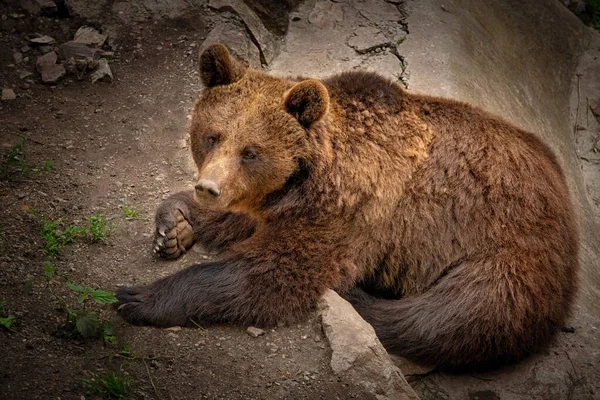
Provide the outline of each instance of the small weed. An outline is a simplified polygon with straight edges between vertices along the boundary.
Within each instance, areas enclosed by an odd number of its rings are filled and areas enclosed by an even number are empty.
[[[407,37],[405,36],[400,38],[399,37],[396,41],[396,44],[399,45],[400,45],[405,41]]]
[[[51,219],[45,215],[40,216],[40,234],[45,243],[44,248],[44,252],[46,256],[51,258],[57,255],[61,247],[67,244],[70,244],[74,242],[76,238],[86,234],[85,229],[78,227],[74,225],[70,225],[61,230],[60,227],[60,220],[56,221]]]
[[[137,219],[139,218],[139,214],[137,210],[136,210],[131,207],[127,206],[127,205],[124,200],[121,205],[121,208],[125,217],[128,219]]]
[[[120,351],[118,353],[126,357],[131,357],[135,354],[134,353],[131,347],[128,343],[122,343],[122,346]]]
[[[103,214],[99,213],[96,213],[88,218],[87,234],[91,241],[96,242],[102,240],[106,238],[110,235],[110,229],[108,223]]]
[[[75,308],[70,305],[66,298],[55,292],[53,284],[56,277],[56,273],[53,264],[49,261],[43,262],[43,271],[47,281],[47,286],[50,292],[57,300],[60,306],[65,312],[66,316],[66,320],[61,329],[70,334],[74,334],[84,339],[102,339],[104,342],[113,344],[116,343],[115,329],[112,321],[102,320],[99,316],[98,312],[90,309],[90,303],[101,305],[112,304],[117,302],[116,296],[106,291],[78,285],[66,279],[66,287],[77,294],[77,303],[82,306]]]
[[[40,228],[40,235],[44,242],[44,252],[47,258],[51,259],[55,257],[63,246],[74,243],[79,238],[88,238],[91,242],[96,242],[109,236],[110,231],[108,222],[103,215],[98,213],[91,215],[88,219],[86,228],[75,225],[70,225],[64,226],[62,220],[52,220],[46,214],[41,214],[38,210],[34,209],[29,213],[39,220]]]
[[[6,151],[2,156],[2,160],[0,164],[0,179],[7,179],[16,174],[19,173],[23,176],[28,176],[30,170],[26,155],[23,148],[25,143],[25,138],[22,137],[17,143],[16,145]]]
[[[55,166],[55,162],[50,160],[44,160],[44,162],[41,168],[44,171],[49,172],[53,170]]]
[[[90,372],[88,378],[84,379],[84,383],[88,390],[91,394],[99,396],[103,399],[108,400],[124,400],[128,398],[128,395],[131,388],[131,381],[126,377],[121,375],[121,373],[113,371],[107,371],[105,374],[101,374]]]
[[[7,315],[6,310],[5,312],[6,301],[1,301],[0,304],[0,326],[6,329],[10,329],[12,327],[15,317],[12,315]]]

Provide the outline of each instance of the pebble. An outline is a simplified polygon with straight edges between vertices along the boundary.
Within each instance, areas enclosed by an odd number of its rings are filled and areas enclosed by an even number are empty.
[[[23,54],[20,52],[15,52],[13,55],[14,60],[16,64],[20,64],[23,60]]]
[[[30,39],[30,42],[35,44],[42,45],[46,45],[55,43],[56,41],[55,39],[49,36],[45,35],[37,38]]]
[[[4,101],[16,100],[16,95],[12,88],[3,88],[2,90],[2,94],[1,99]]]
[[[262,329],[256,327],[250,326],[246,330],[249,335],[256,338],[256,337],[264,335],[266,332]]]

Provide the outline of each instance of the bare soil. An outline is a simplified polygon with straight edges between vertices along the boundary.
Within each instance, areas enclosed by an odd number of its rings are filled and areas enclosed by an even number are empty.
[[[35,60],[41,53],[35,48],[24,54],[30,61],[14,66],[13,53],[27,44],[27,36],[36,33],[52,35],[60,43],[71,39],[80,21],[27,16],[12,17],[17,11],[0,4],[0,86],[13,87],[18,99],[0,103],[0,150],[4,155],[24,137],[23,149],[31,172],[25,174],[17,172],[0,182],[0,301],[6,301],[5,312],[16,317],[11,329],[0,329],[0,399],[73,399],[98,398],[89,394],[83,381],[92,372],[119,371],[133,382],[128,398],[173,399],[224,398],[228,399],[273,398],[314,399],[365,398],[361,391],[336,380],[329,368],[330,351],[324,341],[319,321],[313,320],[296,326],[275,328],[254,339],[241,327],[200,327],[196,329],[160,329],[130,326],[122,322],[109,305],[101,310],[102,319],[116,321],[116,345],[97,340],[83,340],[60,334],[66,315],[49,289],[43,272],[44,242],[40,236],[40,217],[31,214],[34,209],[54,220],[82,226],[92,213],[101,213],[110,221],[111,236],[97,243],[82,239],[63,247],[52,261],[58,277],[53,286],[58,295],[67,298],[72,308],[78,308],[77,296],[62,283],[65,278],[78,284],[112,291],[120,285],[151,281],[209,257],[200,250],[193,250],[177,261],[164,261],[152,257],[153,211],[169,193],[187,188],[193,179],[186,136],[187,116],[200,87],[196,71],[197,50],[211,25],[210,16],[120,27],[116,53],[111,64],[115,82],[91,84],[88,78],[68,77],[56,86],[44,86],[35,70]],[[124,202],[139,213],[138,219],[127,219],[120,207]],[[20,80],[18,70],[34,71],[34,75]],[[54,163],[53,168],[42,168],[47,160]]]

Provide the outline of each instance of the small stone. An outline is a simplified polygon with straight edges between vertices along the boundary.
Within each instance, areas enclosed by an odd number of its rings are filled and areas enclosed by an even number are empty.
[[[53,47],[48,45],[43,45],[39,47],[39,51],[43,54],[49,53],[49,52],[53,51]]]
[[[107,59],[103,58],[98,61],[98,68],[91,75],[91,80],[92,84],[98,81],[113,81],[113,76],[107,60]]]
[[[21,47],[20,51],[23,53],[26,53],[30,51],[31,49],[32,48],[26,45],[22,47]]]
[[[47,15],[51,15],[57,11],[57,6],[55,2],[51,0],[19,0],[19,6],[30,14],[37,15],[42,14]]]
[[[41,72],[42,82],[49,84],[53,84],[57,82],[65,76],[66,72],[64,67],[60,64],[55,64],[47,67]]]
[[[15,52],[13,55],[14,60],[16,64],[20,64],[23,60],[23,54],[20,52]]]
[[[177,332],[181,330],[182,329],[181,326],[174,326],[166,328],[165,329],[165,330],[173,332]]]
[[[251,326],[252,327],[248,327],[247,330],[246,330],[249,335],[256,338],[257,337],[265,334],[266,332],[263,330],[259,328]]]
[[[178,142],[177,147],[181,149],[185,149],[187,147],[187,143],[186,139],[180,139],[182,140],[178,140]]]
[[[32,75],[33,75],[33,73],[29,71],[21,70],[23,71],[19,71],[19,77],[20,79],[24,79]]]
[[[16,99],[16,95],[12,88],[3,88],[2,91],[2,95],[1,100],[6,101],[14,100]]]
[[[69,41],[62,44],[59,48],[59,55],[62,60],[68,60],[72,58],[76,60],[85,59],[91,58],[92,59],[98,58],[98,56],[102,51],[98,49],[91,48],[86,45],[82,43],[78,43],[73,41]]]
[[[31,44],[32,43],[38,45],[46,45],[53,44],[57,41],[53,38],[49,36],[45,35],[40,37],[31,39],[29,40]]]
[[[102,47],[108,37],[107,35],[102,35],[99,31],[92,27],[86,26],[81,26],[77,31],[74,36],[73,42],[80,43],[97,47]]]
[[[56,64],[58,59],[56,53],[52,51],[37,58],[36,63],[36,68],[38,72],[42,73],[43,70],[51,66]]]

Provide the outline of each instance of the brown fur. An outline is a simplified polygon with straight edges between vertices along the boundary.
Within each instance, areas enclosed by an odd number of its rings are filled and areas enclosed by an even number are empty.
[[[133,323],[163,325],[185,324],[188,319],[267,325],[306,317],[327,287],[343,292],[373,327],[386,347],[416,361],[450,367],[491,365],[518,360],[547,344],[567,317],[576,287],[578,236],[569,195],[560,165],[549,149],[535,137],[487,113],[460,102],[406,93],[398,85],[366,71],[343,73],[322,81],[308,80],[300,83],[249,70],[227,85],[212,76],[226,66],[236,72],[240,67],[220,49],[211,48],[202,59],[206,88],[195,105],[191,127],[192,151],[202,179],[208,179],[222,190],[219,197],[189,192],[179,193],[162,204],[157,214],[158,227],[175,207],[191,222],[197,240],[224,251],[219,262],[197,265],[149,285],[119,290],[122,317]],[[252,160],[242,158],[249,149],[257,155]],[[213,146],[207,142],[209,135],[218,139]]]

